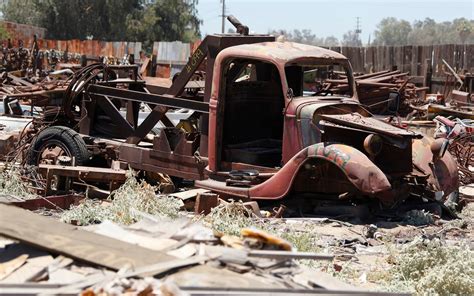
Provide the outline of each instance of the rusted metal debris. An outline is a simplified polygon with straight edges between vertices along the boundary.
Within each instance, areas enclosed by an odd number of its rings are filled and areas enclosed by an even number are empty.
[[[438,126],[435,136],[441,138],[449,139],[449,147],[448,149],[456,159],[459,167],[460,181],[461,185],[468,185],[474,183],[474,173],[473,169],[474,161],[474,121],[470,120],[462,120],[458,119],[452,120],[442,116],[437,116],[434,120]]]
[[[370,111],[376,114],[386,114],[391,115],[387,102],[391,92],[396,92],[400,93],[400,107],[398,111],[399,115],[404,116],[411,112],[410,104],[415,104],[427,89],[426,87],[418,87],[413,83],[410,82],[410,77],[408,72],[403,73],[398,70],[392,71],[386,70],[373,73],[355,75],[354,78],[357,84],[358,96],[361,103],[368,107]],[[344,93],[348,88],[346,74],[339,74],[333,79],[329,79],[323,87],[335,93]]]

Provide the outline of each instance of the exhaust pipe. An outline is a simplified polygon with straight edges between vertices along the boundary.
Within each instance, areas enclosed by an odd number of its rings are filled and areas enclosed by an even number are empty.
[[[247,36],[249,35],[249,28],[241,23],[237,18],[232,15],[229,15],[227,18],[230,23],[235,27],[237,32],[242,35]]]

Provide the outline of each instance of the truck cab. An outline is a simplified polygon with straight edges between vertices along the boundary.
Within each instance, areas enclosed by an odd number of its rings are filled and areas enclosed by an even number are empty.
[[[407,198],[410,192],[417,191],[411,184],[434,185],[433,190],[445,197],[456,189],[457,183],[455,160],[446,152],[440,157],[433,155],[432,142],[420,134],[402,129],[376,119],[364,106],[360,105],[350,63],[343,55],[323,48],[288,42],[264,42],[234,46],[221,51],[216,58],[209,107],[209,130],[207,179],[195,181],[198,186],[234,196],[252,199],[279,199],[292,194],[348,194],[352,196],[370,196],[388,204]],[[334,73],[343,74],[348,80],[347,86],[335,93],[329,90],[327,82],[334,78]],[[443,180],[434,176],[450,176]]]

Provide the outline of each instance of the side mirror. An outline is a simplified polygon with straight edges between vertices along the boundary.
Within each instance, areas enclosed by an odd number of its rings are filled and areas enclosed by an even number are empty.
[[[390,92],[389,95],[388,100],[388,104],[387,108],[389,112],[393,114],[397,114],[399,110],[400,107],[401,97],[399,92]]]

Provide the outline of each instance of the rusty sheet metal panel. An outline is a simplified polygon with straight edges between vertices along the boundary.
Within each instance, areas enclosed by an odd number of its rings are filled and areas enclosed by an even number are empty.
[[[179,41],[173,42],[158,42],[158,47],[153,51],[157,53],[157,62],[160,63],[183,64],[187,62],[190,56],[191,52],[191,47],[189,43],[183,43]]]
[[[110,42],[104,42],[102,43],[101,56],[109,56],[113,55],[113,44]]]
[[[65,50],[69,51],[68,44],[67,46],[67,41],[65,40],[59,40],[58,43],[58,50],[63,51],[67,51]]]
[[[125,54],[133,54],[136,60],[140,59],[139,58],[140,52],[142,49],[142,43],[140,42],[128,42],[127,41],[125,50],[126,50]]]
[[[125,46],[123,42],[113,42],[113,53],[109,56],[119,57],[123,57],[125,53]]]
[[[28,25],[11,22],[6,21],[2,21],[1,24],[3,24],[6,29],[10,34],[13,39],[17,40],[21,39],[22,40],[27,40],[32,39],[33,35],[37,35],[39,39],[44,39],[46,35],[46,31],[47,31],[45,28]]]
[[[160,64],[158,64],[156,68],[156,71],[155,76],[161,78],[170,78],[171,72],[171,70],[170,65]]]
[[[139,59],[140,55],[140,51],[142,51],[142,42],[135,42],[134,53],[136,59]]]

